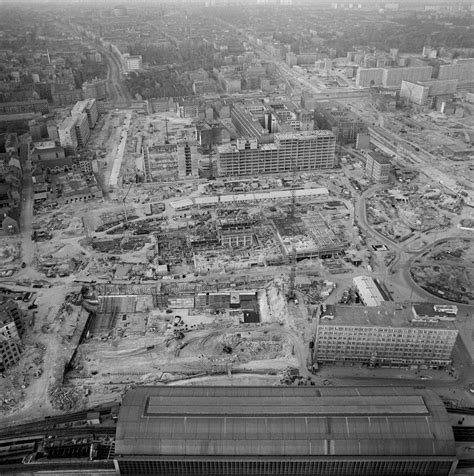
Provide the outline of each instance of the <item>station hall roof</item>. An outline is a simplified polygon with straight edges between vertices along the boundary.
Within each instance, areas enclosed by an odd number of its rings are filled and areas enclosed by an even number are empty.
[[[308,457],[318,459],[325,456],[382,456],[455,457],[454,439],[448,415],[440,398],[429,390],[422,388],[398,387],[235,387],[143,386],[131,390],[125,395],[119,415],[116,437],[116,454],[118,459],[130,457],[262,457]]]

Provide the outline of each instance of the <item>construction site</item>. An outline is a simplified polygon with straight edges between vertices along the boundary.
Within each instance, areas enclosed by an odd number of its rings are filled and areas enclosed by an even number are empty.
[[[288,308],[282,286],[268,278],[231,283],[207,284],[194,282],[154,285],[99,285],[85,286],[82,290],[84,305],[92,312],[84,338],[68,367],[64,383],[85,386],[90,390],[90,403],[100,402],[100,395],[105,392],[119,397],[124,388],[134,382],[167,382],[205,375],[225,375],[233,373],[266,374],[300,368],[300,363],[296,354],[303,352],[292,315]]]
[[[96,142],[103,158],[102,166],[104,177],[104,183],[113,189],[118,183],[123,184],[139,181],[145,183],[178,180],[178,164],[177,143],[195,142],[195,130],[192,119],[180,118],[172,113],[158,113],[147,115],[139,110],[125,113],[117,112],[111,114],[106,126],[107,133],[102,132],[101,141]],[[201,155],[196,151],[196,161],[201,160]]]
[[[474,296],[472,284],[474,279],[474,244],[472,240],[454,239],[450,240],[440,240],[413,260],[410,272],[414,280],[427,291],[451,301],[472,304],[474,300]]]
[[[21,360],[5,372],[0,395],[2,420],[9,421],[41,415],[56,414],[119,400],[129,387],[147,383],[302,384],[329,385],[333,382],[356,382],[352,377],[371,379],[402,378],[394,369],[341,368],[327,364],[315,366],[312,349],[317,321],[313,314],[321,303],[350,305],[361,310],[368,305],[364,292],[356,283],[370,283],[381,301],[401,302],[412,299],[425,299],[424,290],[437,298],[472,304],[472,217],[464,196],[444,186],[415,166],[394,164],[389,183],[376,184],[366,175],[364,157],[348,147],[339,149],[340,167],[324,171],[292,171],[258,176],[203,179],[201,171],[212,169],[212,157],[198,147],[194,151],[199,171],[180,179],[178,143],[194,140],[195,122],[170,112],[149,115],[135,110],[108,112],[90,136],[92,147],[97,147],[96,179],[104,195],[75,203],[51,200],[36,204],[28,233],[0,238],[0,278],[22,310],[26,326]],[[440,391],[447,398],[455,398],[456,385],[450,390],[443,384]],[[432,371],[433,386],[451,376]],[[462,339],[469,338],[471,322],[464,318]],[[408,370],[403,378],[420,378]],[[467,166],[463,160],[458,162],[460,170]]]
[[[379,191],[366,201],[368,220],[378,232],[400,243],[412,238],[412,241],[432,236],[450,228],[460,217],[463,209],[462,198],[459,194],[435,186],[430,182],[419,178],[403,185],[399,185],[395,188]]]

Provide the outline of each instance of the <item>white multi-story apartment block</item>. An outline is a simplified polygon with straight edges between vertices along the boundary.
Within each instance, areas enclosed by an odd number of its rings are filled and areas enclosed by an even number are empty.
[[[58,133],[60,144],[64,149],[69,150],[75,151],[78,146],[78,140],[76,130],[76,120],[72,117],[67,117],[59,124],[58,129]]]
[[[299,171],[309,170],[328,169],[334,167],[335,149],[335,136],[331,131],[319,130],[317,131],[307,131],[295,133],[278,133],[274,135],[274,143],[268,144],[259,144],[256,148],[249,139],[247,146],[241,148],[240,144],[229,144],[218,147],[218,172],[219,176],[240,175],[250,175],[298,170]]]
[[[356,85],[360,87],[382,86],[387,87],[400,87],[403,81],[427,81],[431,79],[433,68],[430,66],[421,66],[419,67],[408,67],[386,68],[359,68],[356,75]]]
[[[90,131],[89,122],[87,114],[84,111],[83,113],[75,114],[73,117],[75,124],[76,134],[79,147],[85,147],[89,139],[90,135]]]
[[[95,99],[87,99],[82,101],[78,101],[73,108],[70,115],[74,116],[77,114],[85,113],[87,116],[90,128],[93,129],[98,119],[98,112],[97,103]]]
[[[375,182],[380,183],[385,183],[389,181],[391,167],[391,163],[388,157],[378,152],[371,150],[366,151],[361,151],[366,158],[365,172],[367,176]]]
[[[314,345],[314,360],[319,363],[332,363],[377,366],[411,366],[437,368],[445,367],[451,363],[451,356],[458,332],[454,324],[455,315],[421,308],[436,308],[431,304],[385,303],[379,307],[367,307],[335,305],[321,305],[317,313],[317,327]]]

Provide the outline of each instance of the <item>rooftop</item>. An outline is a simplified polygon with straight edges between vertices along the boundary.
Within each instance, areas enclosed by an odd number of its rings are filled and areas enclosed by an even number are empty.
[[[367,327],[423,327],[427,326],[421,321],[415,322],[411,303],[403,303],[385,302],[379,306],[371,307],[348,305],[326,305],[326,310],[321,312],[321,318],[327,317],[320,323],[326,325],[331,325]],[[428,327],[435,327],[456,330],[453,321],[438,321]]]
[[[78,101],[74,106],[71,111],[71,116],[84,112],[86,108],[88,105],[88,100],[81,100],[83,101]]]
[[[454,320],[456,316],[459,308],[455,305],[449,305],[437,304],[422,302],[424,303],[413,304],[413,309],[417,316],[424,317],[429,317],[441,319],[450,319]]]
[[[334,135],[332,131],[328,130],[315,130],[313,131],[292,132],[290,133],[276,133],[274,137],[281,140],[298,139],[309,139],[313,137],[333,137]]]
[[[356,286],[362,301],[363,301],[366,306],[371,307],[377,306],[383,303],[385,299],[380,290],[375,282],[371,277],[365,276],[358,276],[353,278],[353,281]]]
[[[454,440],[448,416],[441,399],[428,389],[401,387],[322,387],[215,387],[143,386],[131,390],[125,395],[119,415],[116,437],[116,454],[118,459],[127,456],[166,456],[191,457],[211,455],[215,457],[227,455],[247,457],[256,456],[320,457],[333,455],[382,456],[455,456]]]
[[[65,130],[69,129],[73,129],[75,127],[76,119],[73,117],[67,117],[58,125],[58,129]]]
[[[383,154],[379,152],[373,150],[369,150],[371,151],[368,151],[368,155],[370,155],[374,161],[380,164],[389,164],[391,163],[389,158]]]
[[[57,148],[57,147],[54,141],[43,141],[39,142],[34,142],[33,144],[35,149],[39,150],[40,149],[53,149]]]
[[[227,144],[218,145],[217,148],[219,154],[234,152],[235,153],[243,153],[249,150],[255,151],[256,150],[277,150],[278,146],[274,143],[264,144],[258,144],[257,149],[238,149],[237,144],[235,143],[229,143]]]

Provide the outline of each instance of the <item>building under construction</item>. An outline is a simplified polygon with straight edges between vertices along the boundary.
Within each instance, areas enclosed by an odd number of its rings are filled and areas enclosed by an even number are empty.
[[[294,251],[297,259],[321,257],[333,257],[331,256],[342,254],[347,247],[347,244],[343,242],[333,233],[320,213],[316,213],[301,217],[289,217],[272,220],[275,234],[282,250],[285,256],[290,257]]]
[[[22,319],[22,313],[18,306],[12,299],[8,299],[3,302],[0,296],[0,372],[4,371],[15,364],[20,359],[22,348],[21,336],[24,332],[24,325]]]
[[[219,238],[222,246],[232,248],[238,248],[252,246],[254,242],[255,233],[254,228],[254,223],[250,222],[245,222],[233,220],[221,220],[219,228]]]
[[[177,144],[178,174],[179,179],[192,178],[197,178],[199,175],[197,149],[196,145],[188,142],[185,142]]]
[[[339,144],[345,144],[355,142],[357,137],[357,134],[365,128],[363,121],[346,106],[333,102],[327,103],[319,103],[315,110],[315,119],[317,124],[320,129],[325,129],[332,130]]]

